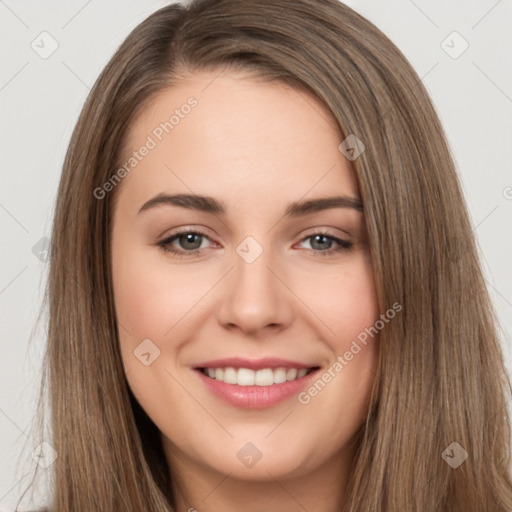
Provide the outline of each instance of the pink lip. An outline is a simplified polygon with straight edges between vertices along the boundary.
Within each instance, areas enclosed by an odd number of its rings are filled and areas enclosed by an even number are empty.
[[[194,371],[201,380],[213,394],[229,404],[239,408],[252,409],[266,409],[297,395],[315,377],[319,370],[312,371],[303,377],[295,380],[268,386],[242,386],[235,384],[228,384],[211,378],[204,374],[199,370]],[[238,366],[230,363],[228,366]],[[240,366],[247,368],[245,364]],[[305,367],[301,365],[298,367]],[[267,368],[270,366],[263,366]]]
[[[256,370],[267,368],[273,368],[273,369],[281,367],[286,368],[295,368],[299,369],[304,368],[311,368],[316,365],[308,365],[293,361],[276,358],[263,358],[256,360],[252,360],[236,357],[233,358],[227,358],[209,361],[200,364],[194,365],[194,369],[203,368],[222,368],[226,367],[245,368]]]

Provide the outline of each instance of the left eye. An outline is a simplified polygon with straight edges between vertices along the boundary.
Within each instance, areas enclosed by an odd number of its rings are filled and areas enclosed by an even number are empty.
[[[320,247],[319,252],[331,252],[331,248],[333,244],[337,244],[341,247],[334,250],[338,250],[349,249],[352,245],[351,243],[341,239],[328,235],[329,234],[316,233],[305,238],[301,241],[311,240],[310,245],[312,246],[312,250],[316,250],[315,244],[317,248]],[[329,247],[325,248],[326,241]],[[322,244],[324,246],[322,249]]]
[[[186,257],[195,255],[203,248],[202,243],[205,239],[210,240],[208,236],[200,232],[194,231],[184,231],[175,234],[168,238],[158,243],[162,250],[172,253],[179,257]],[[307,251],[312,251],[319,256],[326,256],[332,254],[350,250],[354,244],[347,241],[333,236],[327,233],[315,233],[302,239],[300,243],[310,240],[311,248]],[[182,248],[176,247],[175,242],[177,242]],[[332,248],[333,243],[338,247]]]

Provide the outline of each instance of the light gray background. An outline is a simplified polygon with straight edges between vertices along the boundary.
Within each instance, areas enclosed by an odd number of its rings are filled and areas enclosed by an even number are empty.
[[[42,237],[49,236],[54,202],[61,167],[71,132],[86,96],[100,71],[130,30],[167,1],[60,1],[0,1],[0,49],[2,61],[0,76],[1,161],[0,216],[2,255],[0,270],[1,335],[0,380],[0,511],[11,511],[29,478],[29,472],[35,463],[30,455],[35,446],[28,436],[28,427],[32,416],[44,338],[43,330],[36,331],[29,346],[29,337],[34,326],[47,273],[47,265],[33,254],[32,248]],[[512,139],[512,32],[512,0],[431,1],[423,0],[352,0],[347,3],[374,23],[390,37],[411,61],[430,93],[446,130],[470,209],[475,233],[481,250],[487,282],[503,328],[503,342],[508,368],[512,369],[512,273],[509,267],[512,257]],[[40,41],[44,30],[59,43],[57,50],[45,60],[31,48],[31,43]],[[453,54],[462,48],[457,36],[448,36],[456,30],[470,46],[459,58],[452,58],[440,44]]]

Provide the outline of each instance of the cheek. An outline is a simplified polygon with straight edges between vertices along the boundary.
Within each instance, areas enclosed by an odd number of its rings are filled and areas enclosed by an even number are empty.
[[[367,403],[378,364],[379,336],[374,327],[379,315],[374,279],[370,259],[363,257],[353,259],[350,265],[343,269],[339,269],[331,275],[315,281],[315,286],[304,289],[310,305],[324,325],[322,337],[330,352],[331,358],[328,370],[320,375],[318,381],[307,391],[299,402],[307,406],[313,417],[317,414],[321,415],[326,403],[331,403],[331,420],[337,419],[331,424],[333,439],[339,434],[337,430],[338,420],[346,424],[351,421],[354,429],[365,416]]]
[[[363,253],[343,267],[339,267],[323,275],[319,275],[302,282],[301,288],[297,288],[307,306],[317,316],[316,325],[323,325],[322,332],[322,337],[336,354],[341,354],[347,350],[353,340],[368,327],[373,325],[379,314],[371,261]]]
[[[320,374],[317,381],[315,381],[298,396],[302,421],[309,422],[311,429],[318,428],[318,422],[321,417],[324,437],[330,441],[310,456],[315,460],[327,457],[335,446],[343,446],[362,424],[367,414],[370,394],[378,364],[379,338],[378,333],[370,336],[367,329],[371,328],[379,317],[379,313],[371,264],[369,259],[353,260],[349,270],[338,272],[329,279],[323,279],[315,285],[308,295],[311,307],[326,326],[324,340],[329,347],[332,358],[328,369]],[[286,443],[284,432],[281,442]],[[321,284],[328,285],[321,290]]]
[[[114,270],[114,292],[116,309],[118,321],[123,324],[133,340],[148,338],[162,339],[193,307],[198,302],[206,287],[200,275],[190,270],[186,270],[184,266],[177,266],[173,272],[169,272],[169,266],[156,261],[143,253],[133,254],[116,263]]]
[[[374,324],[378,316],[378,308],[372,270],[369,263],[363,261],[359,268],[345,282],[337,300],[333,299],[333,303],[337,304],[336,315],[332,320],[336,334],[336,339],[340,341],[340,350],[348,339],[353,340],[368,327]]]

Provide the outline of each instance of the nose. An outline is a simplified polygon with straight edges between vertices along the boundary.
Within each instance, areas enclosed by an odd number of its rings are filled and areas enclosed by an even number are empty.
[[[237,328],[247,334],[257,334],[261,331],[273,330],[278,331],[286,328],[292,321],[293,314],[292,293],[286,283],[287,279],[277,263],[272,257],[270,250],[264,250],[251,264],[235,252],[233,262],[234,267],[224,280],[221,290],[221,298],[217,312],[217,320],[223,327],[232,330]]]

